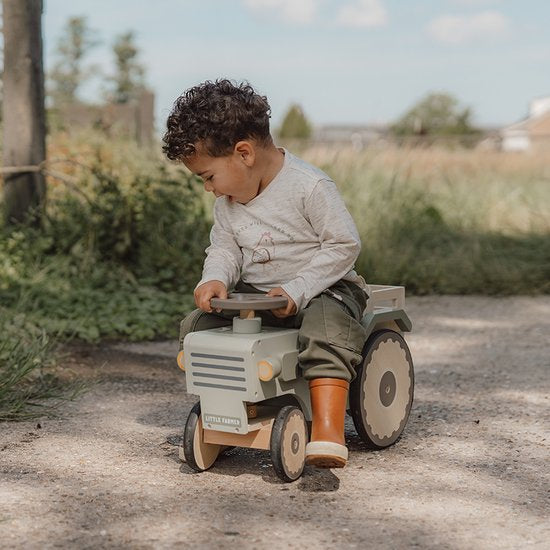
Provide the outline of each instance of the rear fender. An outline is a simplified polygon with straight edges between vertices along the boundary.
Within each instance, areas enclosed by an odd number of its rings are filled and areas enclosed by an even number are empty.
[[[390,328],[395,330],[395,328],[402,332],[410,332],[412,329],[412,323],[406,312],[402,309],[388,309],[390,310],[369,312],[364,316],[361,322],[362,326],[366,329],[367,337],[377,328]]]

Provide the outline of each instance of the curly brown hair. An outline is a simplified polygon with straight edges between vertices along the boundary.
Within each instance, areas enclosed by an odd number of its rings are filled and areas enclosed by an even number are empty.
[[[175,101],[173,109],[167,120],[167,131],[163,137],[164,144],[163,151],[170,160],[182,160],[195,154],[197,143],[203,144],[208,154],[217,157],[229,155],[238,141],[245,139],[254,139],[263,144],[268,144],[271,140],[269,128],[270,108],[267,98],[256,93],[248,82],[234,83],[226,79],[219,79],[214,82],[207,81],[189,89]]]

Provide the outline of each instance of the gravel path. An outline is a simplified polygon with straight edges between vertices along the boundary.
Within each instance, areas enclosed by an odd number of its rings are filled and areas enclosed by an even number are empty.
[[[178,460],[178,438],[194,397],[185,394],[184,375],[174,366],[174,343],[73,348],[66,366],[94,383],[87,394],[64,407],[61,417],[32,422],[0,424],[0,548],[149,548],[237,546],[241,548],[417,548],[549,548],[549,437],[550,297],[497,299],[469,297],[409,298],[408,308],[415,330],[408,338],[416,370],[416,399],[405,434],[395,446],[380,452],[366,451],[349,421],[346,433],[351,458],[345,470],[308,470],[298,482],[283,485],[274,474],[267,452],[236,449],[221,457],[211,471],[197,475]]]

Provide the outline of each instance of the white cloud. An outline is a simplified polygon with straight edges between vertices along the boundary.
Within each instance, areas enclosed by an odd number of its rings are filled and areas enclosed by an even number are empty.
[[[491,38],[504,35],[510,27],[510,20],[498,11],[487,11],[476,14],[470,15],[446,15],[433,19],[428,26],[428,31],[432,37],[441,42],[451,44],[459,44],[468,42],[482,38]]]
[[[338,14],[337,21],[341,25],[349,27],[374,27],[384,25],[387,21],[387,12],[380,0],[358,0],[353,4],[349,4],[341,8]]]
[[[292,23],[308,23],[313,20],[317,7],[317,0],[244,0],[244,5],[252,10],[260,12],[265,11],[272,12],[276,12],[282,19]]]

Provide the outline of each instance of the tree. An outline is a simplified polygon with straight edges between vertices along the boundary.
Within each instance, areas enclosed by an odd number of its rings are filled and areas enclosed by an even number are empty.
[[[472,111],[467,107],[460,107],[458,100],[448,93],[431,93],[417,103],[398,120],[391,128],[392,132],[397,135],[460,135],[473,134],[478,132],[471,122]]]
[[[64,34],[58,42],[57,51],[58,60],[49,76],[51,84],[51,95],[54,105],[58,106],[64,103],[73,103],[77,101],[77,90],[95,71],[93,67],[86,68],[82,67],[83,60],[92,48],[98,44],[94,37],[94,32],[89,28],[85,17],[73,17],[68,20],[64,30]]]
[[[41,20],[43,5],[41,0],[3,0],[4,69],[3,78],[3,135],[4,195],[5,211],[7,222],[23,221],[30,210],[42,204],[45,198],[46,189],[44,177],[40,170],[40,165],[45,159],[45,132],[44,82],[42,46]]]
[[[138,51],[134,41],[134,34],[131,30],[117,37],[113,46],[113,51],[115,55],[116,74],[108,79],[113,83],[113,89],[107,93],[108,99],[115,103],[125,103],[134,98],[144,89],[144,77],[145,71],[143,65],[137,61]]]
[[[297,104],[292,104],[288,110],[284,118],[278,133],[280,138],[291,138],[306,139],[310,137],[312,132],[312,128],[301,107]]]

